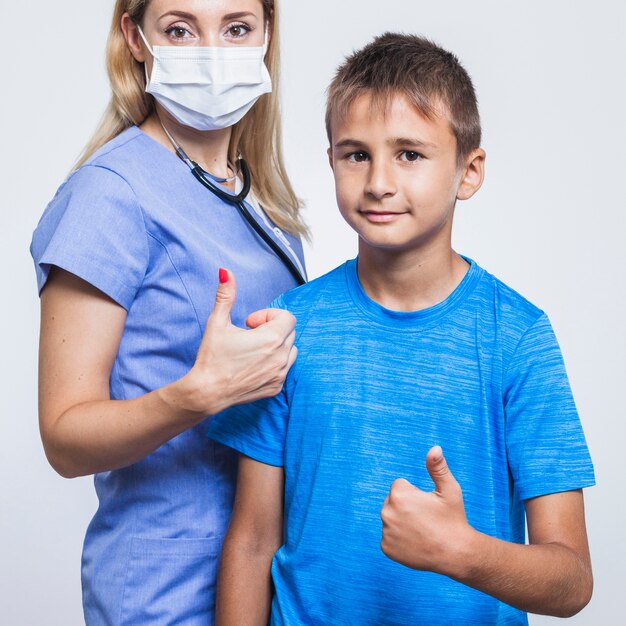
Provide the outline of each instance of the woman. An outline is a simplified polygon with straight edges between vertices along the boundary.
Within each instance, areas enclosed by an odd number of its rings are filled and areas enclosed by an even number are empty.
[[[234,473],[232,453],[206,440],[207,417],[233,404],[276,395],[294,358],[294,320],[287,312],[260,309],[280,293],[302,281],[299,206],[282,166],[276,85],[278,60],[277,11],[274,0],[117,0],[106,54],[113,95],[104,119],[79,164],[47,208],[35,232],[31,248],[41,292],[40,427],[46,453],[53,467],[65,477],[93,474],[100,505],[86,533],[82,567],[84,611],[87,624],[212,624],[217,560],[232,504]],[[227,194],[245,193],[248,181],[253,189],[242,206],[254,223],[249,224]],[[270,235],[282,258],[265,241]],[[241,291],[235,301],[235,274]]]

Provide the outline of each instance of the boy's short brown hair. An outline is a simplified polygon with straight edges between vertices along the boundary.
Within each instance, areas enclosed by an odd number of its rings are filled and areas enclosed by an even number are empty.
[[[443,104],[457,142],[457,158],[460,164],[470,151],[480,146],[481,130],[476,94],[470,77],[455,55],[443,49],[428,39],[413,35],[393,33],[386,33],[377,37],[365,47],[349,56],[339,68],[328,89],[326,116],[326,129],[331,142],[331,121],[334,116],[344,117],[352,103],[361,95],[368,94],[372,96],[374,106],[386,107],[393,96],[399,93],[404,94],[425,117],[429,118],[440,113]]]

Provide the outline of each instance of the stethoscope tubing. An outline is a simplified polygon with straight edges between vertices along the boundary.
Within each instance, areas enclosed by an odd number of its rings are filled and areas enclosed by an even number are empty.
[[[182,148],[158,118],[161,126],[174,147],[177,154],[189,167],[195,178],[206,188],[223,201],[236,207],[244,218],[257,234],[285,265],[296,281],[298,285],[306,284],[306,279],[301,273],[299,268],[274,239],[270,236],[250,213],[245,205],[244,201],[251,189],[251,176],[246,161],[239,156],[238,163],[242,177],[242,188],[239,193],[233,194],[212,181],[209,173],[204,171],[197,162],[190,159]],[[227,179],[215,179],[220,182]]]
[[[206,188],[222,200],[236,207],[244,218],[257,234],[276,255],[280,259],[299,285],[304,285],[306,281],[295,264],[286,253],[263,228],[252,215],[245,205],[244,200],[247,196],[250,190],[251,184],[251,179],[249,169],[244,159],[239,158],[238,163],[240,167],[243,181],[243,186],[241,190],[238,194],[232,194],[215,184],[207,178],[198,164],[191,160],[193,166],[191,170],[196,179]]]

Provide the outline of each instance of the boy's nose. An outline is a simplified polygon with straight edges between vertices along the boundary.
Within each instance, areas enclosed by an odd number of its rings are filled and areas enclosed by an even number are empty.
[[[384,163],[380,163],[372,162],[369,170],[369,174],[365,189],[365,193],[378,200],[388,197],[392,197],[397,191],[395,179],[391,166]]]

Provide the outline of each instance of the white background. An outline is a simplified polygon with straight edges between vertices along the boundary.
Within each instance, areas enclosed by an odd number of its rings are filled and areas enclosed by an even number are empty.
[[[294,186],[308,205],[306,216],[315,237],[307,256],[311,276],[316,276],[356,253],[355,238],[336,213],[331,173],[327,167],[323,112],[324,90],[341,58],[386,29],[426,34],[457,54],[472,75],[479,97],[487,155],[487,182],[475,198],[457,207],[455,246],[548,312],[558,335],[596,468],[598,486],[586,492],[587,517],[596,581],[594,599],[572,623],[590,625],[623,623],[626,584],[625,427],[624,389],[626,385],[625,206],[623,186],[626,175],[625,71],[626,59],[626,3],[621,0],[432,1],[368,0],[283,0],[283,82],[286,158]],[[69,626],[81,623],[79,568],[82,537],[96,505],[90,478],[67,481],[57,476],[45,462],[37,429],[36,387],[38,310],[34,273],[28,251],[31,233],[41,213],[92,132],[109,96],[102,58],[113,1],[15,2],[1,0],[4,31],[1,39],[0,134],[2,318],[0,418],[0,623],[12,626]],[[532,624],[549,624],[552,618],[531,618]]]

